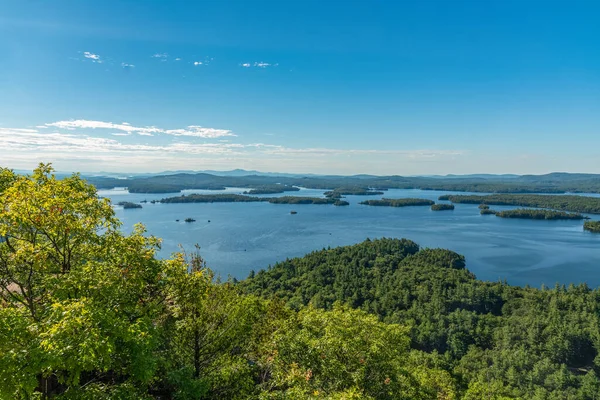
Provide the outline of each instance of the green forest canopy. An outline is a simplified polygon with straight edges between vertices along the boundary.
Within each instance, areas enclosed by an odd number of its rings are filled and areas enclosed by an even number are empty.
[[[283,261],[240,282],[215,280],[197,250],[165,260],[155,257],[161,240],[146,235],[142,226],[124,236],[108,199],[98,199],[95,189],[76,175],[58,181],[49,166],[43,164],[30,176],[21,176],[0,168],[0,377],[0,399],[54,398],[61,399],[402,399],[597,399],[600,388],[600,318],[600,291],[584,285],[536,289],[479,281],[466,269],[464,257],[443,249],[424,249],[407,239],[377,239],[350,246],[316,251],[304,257]]]

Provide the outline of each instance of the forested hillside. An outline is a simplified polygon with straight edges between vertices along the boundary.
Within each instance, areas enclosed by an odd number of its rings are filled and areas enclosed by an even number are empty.
[[[219,282],[207,268],[198,249],[166,260],[155,257],[161,240],[147,235],[140,225],[129,236],[122,233],[109,200],[98,198],[95,188],[77,176],[58,180],[49,166],[43,164],[28,177],[0,168],[0,399],[420,399],[443,400],[462,399],[597,399],[600,388],[599,326],[600,292],[584,285],[538,289],[513,287],[503,283],[480,282],[465,268],[465,258],[449,250],[424,249],[407,239],[377,239],[350,246],[313,252],[305,257],[287,260],[238,282]]]
[[[386,323],[398,323],[410,327],[411,346],[428,365],[434,365],[450,373],[465,399],[491,398],[550,399],[595,399],[600,391],[600,382],[597,377],[600,367],[598,352],[600,348],[600,290],[592,290],[585,285],[537,289],[514,287],[501,282],[494,283],[478,281],[465,267],[463,257],[451,251],[436,249],[419,249],[418,245],[407,240],[382,239],[366,241],[357,245],[314,252],[302,258],[287,260],[255,274],[240,284],[246,292],[269,298],[283,299],[290,308],[301,309],[309,304],[328,310],[338,301],[377,316]]]

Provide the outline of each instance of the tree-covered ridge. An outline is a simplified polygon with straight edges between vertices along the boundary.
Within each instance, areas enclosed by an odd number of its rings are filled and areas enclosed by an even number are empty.
[[[478,204],[497,205],[508,205],[554,209],[561,211],[567,211],[583,213],[600,213],[600,198],[574,195],[547,195],[525,194],[495,194],[491,195],[444,195],[439,197],[439,200],[449,200],[454,203]]]
[[[585,230],[596,233],[600,233],[600,221],[586,221],[584,224],[584,230]]]
[[[437,211],[454,210],[455,208],[456,207],[452,204],[434,204],[431,206],[431,210],[433,211]]]
[[[241,187],[251,189],[280,184],[315,189],[349,191],[347,189],[358,188],[365,192],[370,188],[377,190],[396,189],[416,189],[500,193],[546,193],[587,192],[600,193],[600,175],[586,174],[551,174],[536,176],[524,176],[507,178],[474,176],[456,177],[417,177],[361,175],[357,176],[280,176],[272,175],[220,176],[203,173],[179,173],[177,174],[129,178],[125,181],[121,179],[102,177],[87,177],[88,181],[100,188],[110,188],[127,186],[132,193],[167,193],[178,192],[185,189],[210,189],[221,190],[227,187]]]
[[[450,373],[459,386],[464,399],[593,399],[600,391],[600,381],[597,377],[600,372],[600,289],[592,290],[585,285],[539,289],[512,287],[502,282],[494,283],[478,281],[464,266],[464,258],[448,250],[420,250],[414,242],[394,239],[380,239],[342,248],[324,250],[276,264],[267,270],[256,273],[240,284],[246,292],[269,298],[281,298],[293,309],[301,309],[308,304],[329,310],[337,300],[374,314],[387,323],[400,323],[410,326],[411,348],[423,352],[420,356]]]
[[[587,218],[582,215],[577,213],[569,213],[561,211],[534,209],[517,209],[513,210],[507,210],[494,213],[497,217],[506,218],[532,219],[541,220],[581,220]]]
[[[430,200],[424,199],[412,198],[408,198],[392,199],[384,198],[380,200],[368,200],[360,202],[359,204],[373,206],[403,207],[410,206],[430,206],[435,204],[435,202]]]

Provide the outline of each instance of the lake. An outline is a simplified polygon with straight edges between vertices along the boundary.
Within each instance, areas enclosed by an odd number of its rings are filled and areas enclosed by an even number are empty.
[[[339,207],[328,205],[296,205],[261,203],[235,203],[143,204],[143,209],[126,209],[115,207],[116,215],[122,220],[124,232],[130,232],[134,224],[140,222],[147,227],[148,233],[164,239],[160,256],[167,257],[181,246],[187,251],[192,251],[196,243],[201,246],[201,252],[209,267],[224,278],[230,275],[239,279],[245,278],[251,270],[258,270],[282,260],[325,248],[354,244],[369,238],[391,237],[411,239],[423,247],[450,249],[464,255],[469,269],[481,280],[507,280],[510,284],[535,286],[586,282],[593,287],[600,286],[600,235],[582,231],[583,221],[543,221],[498,218],[492,215],[481,216],[477,205],[457,204],[454,211],[431,211],[429,207],[406,207],[400,208],[364,206],[357,203],[366,199],[415,197],[436,200],[440,195],[454,192],[390,189],[382,196],[345,196],[351,206]],[[126,201],[137,202],[175,196],[181,194],[135,194],[119,189],[98,191],[100,196],[111,198],[113,202]],[[182,191],[187,194],[241,193],[247,189],[229,188],[221,191],[195,190]],[[288,195],[323,197],[324,190],[303,189]],[[512,209],[517,207],[491,206],[496,210]],[[182,222],[187,216],[197,220],[193,223]],[[588,215],[593,219],[600,220],[600,215]],[[262,195],[273,198],[281,195]],[[296,216],[289,213],[293,210],[297,211]]]

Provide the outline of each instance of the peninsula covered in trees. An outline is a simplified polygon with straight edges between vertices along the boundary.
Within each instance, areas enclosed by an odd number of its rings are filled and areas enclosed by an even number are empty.
[[[595,400],[600,392],[600,291],[583,284],[536,289],[510,286],[505,282],[481,282],[467,269],[465,257],[445,249],[424,249],[408,239],[369,239],[356,245],[316,251],[300,258],[288,259],[239,281],[217,281],[197,250],[162,259],[155,256],[161,241],[138,226],[129,234],[124,234],[108,199],[99,199],[95,188],[76,175],[58,180],[49,165],[42,165],[27,177],[0,168],[0,335],[0,399],[52,398],[57,399],[355,399],[477,400],[482,399]]]
[[[373,206],[401,207],[412,206],[430,206],[435,204],[435,202],[430,200],[424,199],[412,198],[390,199],[384,198],[380,200],[368,200],[360,202],[359,204]]]
[[[161,203],[205,203],[228,202],[268,202],[274,204],[323,204],[344,205],[348,205],[347,202],[341,201],[337,199],[296,196],[268,197],[261,197],[232,194],[191,194],[189,195],[185,195],[167,198],[160,200]]]
[[[454,203],[497,205],[508,205],[554,209],[561,211],[566,211],[584,213],[600,214],[600,197],[590,197],[575,195],[548,195],[526,194],[495,194],[491,195],[444,195],[439,197],[439,200],[448,200]]]
[[[508,210],[494,213],[497,217],[506,218],[532,219],[543,220],[581,220],[587,218],[582,215],[577,213],[570,213],[559,211],[548,210],[532,209],[516,209],[514,210]]]

